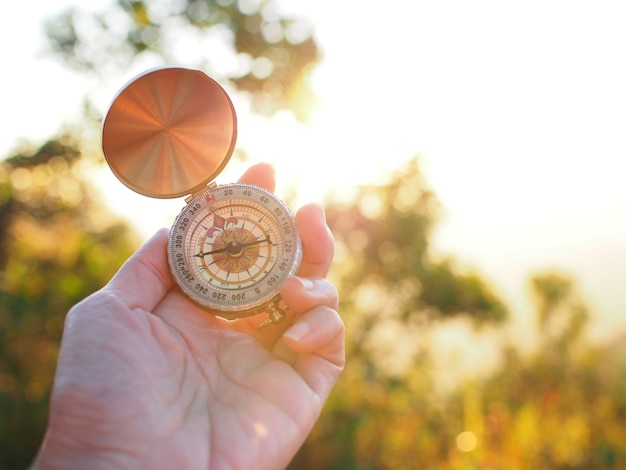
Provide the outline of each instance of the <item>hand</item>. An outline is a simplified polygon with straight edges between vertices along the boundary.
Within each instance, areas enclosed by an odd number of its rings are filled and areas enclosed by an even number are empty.
[[[67,317],[51,400],[49,421],[45,439],[33,467],[38,468],[160,468],[265,469],[286,467],[308,435],[344,366],[344,326],[337,312],[338,295],[334,286],[325,280],[335,248],[321,208],[309,204],[295,214],[303,239],[304,256],[298,277],[287,279],[280,291],[290,311],[287,322],[258,330],[259,316],[227,322],[204,311],[185,298],[173,285],[166,259],[167,230],[159,231],[125,263],[113,279],[102,289],[72,308]],[[271,166],[259,165],[250,168],[240,180],[274,191],[274,176]]]

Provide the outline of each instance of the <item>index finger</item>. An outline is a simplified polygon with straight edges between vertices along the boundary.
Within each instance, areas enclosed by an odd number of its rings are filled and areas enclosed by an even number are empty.
[[[274,192],[275,186],[275,173],[274,168],[272,165],[265,163],[259,163],[252,166],[240,177],[239,182],[250,184],[263,188],[271,192]]]

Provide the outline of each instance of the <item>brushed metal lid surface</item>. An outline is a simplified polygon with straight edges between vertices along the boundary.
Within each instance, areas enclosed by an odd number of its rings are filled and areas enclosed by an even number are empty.
[[[184,196],[195,192],[214,180],[228,162],[234,150],[237,133],[236,115],[232,102],[223,88],[215,81],[199,70],[179,67],[165,67],[148,71],[134,78],[119,91],[112,102],[103,122],[102,146],[106,161],[113,172],[122,183],[138,193],[155,198],[171,198]]]

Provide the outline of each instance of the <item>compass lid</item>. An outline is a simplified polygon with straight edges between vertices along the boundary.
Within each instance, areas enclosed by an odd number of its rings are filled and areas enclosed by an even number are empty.
[[[119,91],[109,108],[103,123],[102,147],[108,165],[120,181],[137,193],[156,198],[171,198],[184,196],[193,193],[213,180],[223,169],[233,153],[237,132],[236,114],[230,98],[218,83],[199,70],[177,67],[166,67],[150,70],[134,78]]]

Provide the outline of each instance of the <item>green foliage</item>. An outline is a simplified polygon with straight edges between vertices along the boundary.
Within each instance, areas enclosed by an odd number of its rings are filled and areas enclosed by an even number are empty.
[[[591,347],[584,340],[590,315],[571,278],[556,272],[542,272],[529,281],[537,313],[538,349],[531,355],[521,355],[505,337],[507,310],[482,275],[432,251],[430,244],[439,209],[434,193],[426,186],[415,160],[395,174],[385,185],[360,188],[354,201],[347,204],[329,203],[326,214],[337,239],[337,258],[331,275],[341,294],[340,311],[347,325],[347,367],[309,439],[289,467],[294,469],[503,468],[512,469],[619,468],[626,456],[622,422],[626,412],[626,351],[623,346]],[[137,244],[127,227],[109,216],[95,198],[82,171],[89,142],[68,134],[52,139],[39,148],[25,149],[0,164],[0,428],[0,468],[25,468],[34,456],[45,426],[47,405],[65,313],[77,301],[102,286]],[[302,20],[282,17],[272,1],[198,0],[121,0],[96,15],[75,8],[50,21],[47,26],[53,52],[71,67],[104,75],[127,67],[135,58],[155,54],[165,62],[180,61],[179,39],[193,37],[202,45],[198,55],[184,60],[251,93],[257,108],[270,113],[283,106],[305,115],[296,97],[319,53]],[[430,330],[458,317],[469,318],[474,325],[492,329],[502,338],[499,369],[444,393],[437,385],[434,353],[427,342]]]
[[[379,317],[389,310],[402,322],[423,321],[434,318],[468,315],[477,322],[503,322],[506,318],[507,310],[482,277],[473,271],[459,268],[451,258],[442,258],[433,253],[430,247],[430,240],[438,215],[438,205],[433,193],[426,186],[416,160],[412,160],[383,186],[368,186],[360,188],[353,204],[347,207],[330,204],[327,209],[328,223],[335,234],[340,256],[346,257],[338,262],[336,275],[346,302],[354,306],[362,293],[359,288],[364,282],[377,285],[379,302],[368,302],[367,308],[377,305],[375,316]],[[359,311],[357,316],[366,316],[368,312]]]
[[[626,456],[622,421],[626,411],[626,366],[624,348],[593,348],[584,343],[588,313],[572,279],[556,272],[540,273],[529,281],[536,304],[540,347],[531,356],[523,356],[505,340],[498,370],[444,393],[437,385],[434,355],[426,339],[431,326],[460,315],[497,329],[503,325],[501,316],[483,312],[483,308],[502,308],[480,275],[459,270],[451,260],[434,260],[428,243],[436,216],[433,192],[427,191],[413,162],[383,187],[363,189],[365,196],[346,206],[329,206],[328,215],[338,241],[338,258],[333,273],[343,298],[340,309],[348,329],[348,365],[311,436],[289,467],[294,469],[499,468],[617,468]],[[74,303],[103,285],[135,246],[127,228],[110,219],[97,203],[82,176],[81,163],[86,160],[81,147],[68,134],[29,151],[20,152],[0,166],[2,274],[0,278],[0,392],[0,468],[25,468],[33,458],[45,427],[47,404],[65,313]],[[392,264],[384,250],[373,249],[371,240],[383,240],[380,231],[388,235],[385,241],[406,253]],[[417,199],[407,199],[405,211],[396,199],[407,183]],[[450,291],[450,296],[423,296],[424,289]],[[377,205],[374,195],[386,204]]]
[[[115,221],[95,200],[81,173],[82,152],[77,142],[67,134],[45,143],[38,149],[24,149],[0,164],[0,347],[0,468],[25,468],[34,456],[41,441],[47,418],[47,406],[65,314],[77,302],[102,286],[127,257],[136,244],[126,226]]]
[[[293,469],[385,469],[408,468],[450,469],[482,468],[539,469],[568,468],[615,468],[626,456],[626,445],[619,436],[625,409],[626,370],[623,351],[588,346],[584,335],[590,314],[571,278],[555,271],[540,272],[529,281],[537,313],[538,349],[530,356],[521,355],[508,341],[502,341],[499,368],[484,378],[461,384],[446,393],[437,384],[434,353],[427,340],[430,329],[455,316],[471,317],[475,324],[497,329],[505,325],[506,309],[479,274],[458,268],[458,262],[434,254],[429,245],[438,210],[433,193],[426,188],[415,160],[382,186],[361,188],[353,205],[329,204],[327,215],[338,242],[338,257],[332,274],[342,296],[340,311],[346,322],[348,359],[346,369],[312,435],[291,464]]]
[[[442,393],[434,383],[428,353],[394,378],[373,374],[369,360],[361,353],[349,355],[347,369],[310,438],[289,467],[296,469],[386,469],[409,468],[448,469],[486,468],[527,469],[621,469],[626,458],[626,443],[623,438],[623,418],[626,414],[626,350],[621,342],[609,347],[592,347],[584,342],[584,328],[578,329],[582,301],[571,278],[555,272],[536,275],[530,282],[540,288],[533,294],[541,298],[542,305],[562,316],[563,331],[579,331],[574,335],[553,335],[543,332],[541,345],[532,355],[522,355],[506,341],[502,347],[500,367],[487,377],[461,383],[452,392]],[[555,290],[542,291],[546,282],[551,286],[558,286],[559,295],[551,295]],[[350,315],[346,326],[350,329]]]
[[[546,349],[556,348],[559,354],[562,349],[577,346],[589,321],[589,312],[576,290],[573,280],[562,274],[552,271],[546,271],[535,275],[530,279],[531,293],[537,313],[537,321],[540,332],[540,336]]]
[[[118,0],[103,11],[94,13],[76,8],[72,8],[49,20],[45,26],[51,51],[67,65],[81,71],[89,71],[105,75],[126,69],[135,59],[148,56],[160,63],[179,63],[200,68],[219,80],[230,80],[237,88],[250,94],[256,110],[265,114],[272,114],[282,108],[291,110],[301,119],[305,119],[313,101],[313,96],[306,82],[313,66],[319,59],[318,47],[311,34],[311,27],[302,19],[283,15],[277,2],[270,1],[222,0]]]

